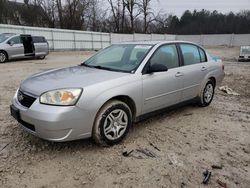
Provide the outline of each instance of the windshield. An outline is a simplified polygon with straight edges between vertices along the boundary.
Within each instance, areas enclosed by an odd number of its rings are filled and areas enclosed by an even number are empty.
[[[0,34],[0,43],[4,42],[5,40],[14,35],[12,34]]]
[[[149,51],[151,49],[152,45],[136,44],[121,44],[117,45],[113,45],[109,47],[102,50],[92,57],[86,61],[83,65],[97,68],[111,70],[113,71],[130,72],[134,71],[140,64],[146,55]]]
[[[242,46],[241,49],[241,55],[249,55],[250,53],[250,46]]]

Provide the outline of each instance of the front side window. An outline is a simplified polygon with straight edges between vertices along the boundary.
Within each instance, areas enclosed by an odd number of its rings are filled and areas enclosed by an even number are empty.
[[[12,42],[15,44],[20,44],[21,42],[20,43],[20,38],[21,37],[17,36],[15,37],[14,37],[8,41],[9,43]]]
[[[179,65],[178,55],[176,45],[172,44],[170,45],[165,45],[161,47],[155,52],[150,61],[151,66],[152,65],[155,64],[161,64],[165,66],[169,69],[178,67]]]
[[[182,53],[184,61],[184,65],[189,65],[196,64],[201,62],[200,59],[200,55],[198,49],[195,45],[189,44],[180,44],[180,46]]]
[[[0,34],[0,43],[4,42],[6,40],[12,36],[14,35],[12,34],[8,34],[2,33],[4,34]]]
[[[134,71],[139,66],[141,62],[152,47],[152,45],[147,45],[127,44],[121,44],[117,45],[113,45],[109,47],[102,50],[92,57],[86,61],[83,65],[96,68],[113,70],[115,71],[130,72]]]

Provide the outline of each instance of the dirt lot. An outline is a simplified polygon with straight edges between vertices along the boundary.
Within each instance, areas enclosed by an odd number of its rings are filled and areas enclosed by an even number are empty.
[[[68,66],[81,63],[92,52],[62,52],[52,53],[44,60],[34,60],[11,62],[0,65],[0,187],[124,187],[220,187],[216,181],[219,180],[226,183],[228,187],[249,187],[250,183],[250,63],[237,63],[234,58],[238,55],[239,48],[234,48],[219,47],[207,49],[212,53],[224,58],[226,76],[222,85],[227,85],[240,94],[240,96],[228,95],[217,89],[215,98],[211,105],[205,108],[190,105],[169,112],[160,114],[154,117],[136,124],[131,129],[127,138],[120,144],[107,148],[98,147],[90,140],[83,140],[65,143],[53,143],[45,141],[28,134],[20,129],[17,122],[9,115],[9,106],[12,98],[21,81],[31,74],[52,68]],[[156,157],[149,157],[138,152],[134,152],[132,156],[128,157],[121,156],[124,150],[138,149],[145,148],[155,153]],[[212,175],[208,185],[202,185],[203,173],[206,169],[211,171]],[[223,169],[212,169],[211,165],[220,165]],[[160,151],[152,147],[149,142],[158,147]]]

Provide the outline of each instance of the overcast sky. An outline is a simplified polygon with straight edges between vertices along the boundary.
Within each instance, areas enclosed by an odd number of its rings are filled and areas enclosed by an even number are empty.
[[[158,11],[162,11],[162,13],[166,13],[170,14],[171,13],[178,16],[181,16],[184,11],[188,9],[189,10],[193,11],[194,9],[199,10],[203,9],[212,10],[216,10],[223,13],[227,13],[231,11],[236,12],[237,12],[241,10],[250,10],[250,0],[152,0],[151,6],[155,11],[156,15]],[[108,0],[100,0],[101,4],[105,7],[106,6],[108,6],[107,1]],[[23,2],[23,0],[22,0],[18,0],[16,1]]]

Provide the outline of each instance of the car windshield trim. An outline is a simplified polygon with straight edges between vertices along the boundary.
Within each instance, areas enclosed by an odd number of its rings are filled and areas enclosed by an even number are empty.
[[[153,44],[142,44],[138,43],[136,44],[114,44],[108,47],[101,50],[81,64],[81,65],[92,68],[102,69],[112,71],[128,73],[134,73],[138,68],[141,64],[142,62],[154,46]]]

